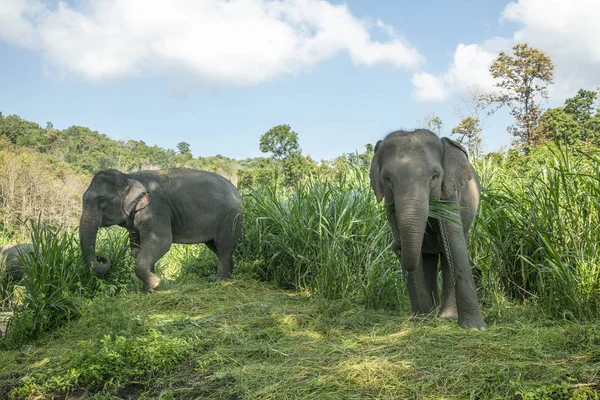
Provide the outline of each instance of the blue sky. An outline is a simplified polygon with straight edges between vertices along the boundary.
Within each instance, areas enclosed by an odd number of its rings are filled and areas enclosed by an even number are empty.
[[[433,111],[444,123],[443,135],[447,136],[459,120],[454,110],[469,85],[492,87],[485,68],[500,49],[509,50],[516,40],[524,40],[547,51],[557,63],[556,78],[548,107],[559,104],[579,88],[594,89],[599,82],[600,47],[588,35],[599,32],[595,21],[585,16],[598,8],[599,1],[577,0],[578,7],[569,6],[570,1],[546,0],[494,1],[368,1],[326,2],[318,0],[271,2],[264,0],[235,0],[225,5],[219,0],[203,0],[207,8],[197,7],[192,0],[177,0],[173,11],[156,1],[112,0],[80,0],[59,5],[57,1],[7,0],[0,17],[0,112],[17,115],[44,125],[49,120],[59,129],[74,125],[87,126],[116,139],[134,139],[174,149],[179,141],[189,142],[194,156],[223,155],[238,159],[262,155],[257,147],[260,135],[276,124],[287,123],[299,134],[301,149],[315,159],[331,159],[344,152],[363,151],[365,143],[374,143],[391,130],[417,127],[417,122]],[[497,150],[511,141],[505,127],[511,122],[505,112],[489,118],[483,134],[487,151]],[[580,38],[574,46],[569,38],[573,37]],[[163,19],[176,22],[162,26]],[[565,19],[559,24],[551,23],[557,18]],[[315,34],[324,30],[324,38]]]

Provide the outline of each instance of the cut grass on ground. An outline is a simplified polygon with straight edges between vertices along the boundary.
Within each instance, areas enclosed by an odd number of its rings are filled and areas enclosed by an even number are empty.
[[[105,398],[184,399],[207,398],[234,399],[369,399],[382,398],[448,399],[455,398],[492,399],[574,398],[593,399],[600,387],[600,323],[577,324],[571,323],[558,324],[536,319],[532,309],[507,308],[501,313],[484,308],[489,330],[481,332],[459,329],[455,323],[436,319],[420,322],[409,321],[407,314],[368,310],[345,302],[317,300],[255,281],[241,279],[226,283],[200,281],[175,284],[172,289],[150,295],[137,294],[97,299],[86,308],[81,318],[21,349],[0,351],[0,398]]]

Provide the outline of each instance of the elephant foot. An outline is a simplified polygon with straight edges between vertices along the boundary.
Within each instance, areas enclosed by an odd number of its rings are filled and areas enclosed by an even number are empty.
[[[440,318],[454,320],[458,320],[458,314],[456,308],[457,307],[442,307],[442,308],[439,315]]]
[[[221,275],[217,275],[216,278],[217,282],[218,281],[224,282],[229,280],[230,276],[231,275],[225,276]]]
[[[151,292],[155,291],[155,290],[159,285],[161,281],[161,278],[154,274],[151,274],[144,282],[143,287],[143,291],[148,293]]]
[[[487,329],[487,325],[483,319],[482,317],[477,317],[475,318],[459,318],[458,323],[458,325],[462,328],[477,330],[483,330]]]

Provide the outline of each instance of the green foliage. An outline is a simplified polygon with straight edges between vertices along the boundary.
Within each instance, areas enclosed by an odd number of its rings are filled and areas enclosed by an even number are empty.
[[[470,235],[475,264],[483,271],[482,286],[489,299],[504,296],[521,301],[531,299],[541,305],[548,316],[578,320],[596,318],[600,311],[600,304],[597,300],[600,292],[600,250],[598,246],[600,211],[600,159],[595,154],[553,145],[535,148],[529,155],[509,158],[499,161],[488,158],[476,164],[483,188],[480,209],[473,231]]]
[[[137,294],[107,298],[86,307],[81,318],[67,325],[45,341],[34,343],[26,349],[0,352],[0,397],[14,400],[38,398],[143,399],[273,399],[277,398],[370,399],[426,398],[469,399],[596,399],[598,395],[598,344],[600,329],[598,322],[549,323],[532,307],[507,306],[499,313],[490,308],[483,309],[492,325],[488,331],[476,332],[459,329],[455,323],[437,319],[415,322],[405,313],[369,310],[344,300],[319,300],[303,294],[280,290],[271,285],[238,278],[225,284],[186,279],[170,290],[148,296]]]
[[[299,153],[292,153],[283,160],[283,175],[284,179],[283,182],[285,186],[291,187],[304,178],[309,176],[315,172],[317,167],[315,162],[309,157],[304,157]]]
[[[471,116],[467,116],[461,120],[457,126],[452,129],[452,135],[458,135],[458,142],[465,146],[468,150],[471,158],[479,158],[480,149],[482,140],[481,135],[482,130],[480,121],[478,118]]]
[[[581,137],[581,133],[580,126],[572,114],[567,113],[564,108],[556,108],[547,110],[542,116],[539,127],[540,132],[539,135],[550,140],[558,140],[565,144],[573,144],[578,142]]]
[[[241,259],[251,263],[259,255],[258,273],[263,279],[274,280],[284,287],[292,287],[300,290],[307,289],[325,298],[354,298],[372,307],[399,307],[402,303],[402,276],[393,253],[388,248],[391,242],[391,234],[382,216],[383,210],[377,205],[368,185],[368,175],[356,169],[349,169],[342,181],[316,180],[298,185],[287,193],[278,192],[273,186],[244,196],[245,212],[244,238],[239,247],[238,253]]]
[[[23,308],[17,311],[9,327],[8,343],[12,345],[19,345],[31,339],[37,338],[42,332],[54,329],[66,321],[79,316],[80,298],[84,295],[86,282],[93,278],[90,273],[82,269],[75,247],[76,242],[72,233],[61,232],[31,221],[31,242],[35,249],[39,250],[19,256],[19,263],[24,266],[24,285],[27,289],[23,298]]]
[[[591,143],[597,147],[600,147],[600,113],[597,112],[595,115],[586,121],[584,126],[584,130],[588,139]]]
[[[548,98],[546,85],[552,83],[554,65],[549,56],[541,50],[529,46],[525,43],[519,43],[513,46],[514,55],[512,56],[501,51],[498,56],[492,63],[489,70],[493,78],[500,80],[495,84],[500,90],[500,94],[491,94],[489,101],[500,105],[509,107],[511,115],[515,118],[515,124],[508,127],[508,131],[514,136],[516,144],[523,148],[538,145],[542,139],[536,136],[536,131],[541,115],[541,101]]]
[[[565,101],[565,112],[573,116],[573,118],[580,126],[584,125],[586,121],[590,119],[594,113],[594,106],[597,96],[597,92],[581,89],[580,89],[574,97],[570,98]]]
[[[167,338],[163,336],[156,330],[150,329],[145,335],[137,337],[131,337],[112,335],[106,335],[97,343],[82,342],[83,348],[71,358],[67,358],[65,362],[57,363],[46,371],[29,377],[23,382],[23,386],[11,393],[15,397],[25,397],[41,393],[55,394],[64,393],[79,387],[100,387],[103,392],[107,390],[124,386],[130,382],[143,382],[149,384],[156,384],[155,380],[168,374],[172,369],[176,368],[191,355],[195,344],[193,339],[181,338]]]
[[[15,314],[10,323],[8,339],[5,343],[10,346],[17,347],[39,337],[42,333],[54,330],[68,321],[80,316],[83,301],[100,294],[114,295],[132,289],[139,289],[139,281],[133,273],[133,258],[129,256],[124,230],[107,230],[100,234],[98,250],[111,258],[113,268],[101,279],[85,265],[82,259],[77,237],[76,231],[65,231],[44,225],[39,221],[30,221],[31,242],[38,251],[22,255],[19,260],[24,267],[23,283],[25,291],[22,297],[22,308],[15,308]]]
[[[571,145],[592,144],[597,146],[600,145],[600,117],[598,113],[594,113],[594,104],[596,97],[596,92],[580,89],[575,97],[565,100],[565,106],[547,110],[542,116],[538,130],[538,136],[545,139],[552,140],[559,140],[561,143]]]
[[[192,154],[191,153],[190,145],[188,143],[184,142],[180,142],[179,144],[178,142],[177,148],[179,152],[180,155],[188,154]]]
[[[249,170],[242,170],[238,171],[238,189],[243,191],[248,190],[257,189],[269,186],[276,186],[282,184],[281,162],[270,158],[268,159],[261,159],[255,167]]]
[[[286,124],[282,125],[278,125],[272,128],[260,137],[260,150],[264,153],[272,153],[272,157],[282,160],[294,153],[300,153],[298,135],[296,132],[292,131],[290,126]]]

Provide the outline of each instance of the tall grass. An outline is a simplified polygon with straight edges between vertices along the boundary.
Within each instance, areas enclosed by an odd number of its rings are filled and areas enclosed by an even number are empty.
[[[486,291],[491,296],[505,295],[513,299],[524,300],[533,300],[542,305],[548,314],[555,317],[573,319],[597,318],[600,310],[600,160],[597,155],[554,145],[548,145],[529,155],[528,159],[512,160],[506,159],[482,162],[477,165],[483,186],[481,207],[471,241],[476,260],[484,272]]]
[[[600,161],[597,154],[551,145],[537,149],[527,156],[501,155],[491,156],[475,162],[482,184],[480,209],[471,231],[469,243],[470,253],[481,274],[478,288],[485,303],[503,301],[534,302],[541,306],[547,316],[576,320],[597,318],[600,313]],[[344,299],[361,303],[370,308],[405,309],[408,304],[402,271],[390,248],[392,237],[386,220],[384,207],[377,203],[368,182],[368,171],[351,167],[342,173],[298,183],[293,189],[270,187],[244,194],[245,218],[243,235],[235,254],[236,272],[276,282],[281,286],[307,292],[330,299]],[[100,230],[97,250],[111,258],[113,266],[105,276],[99,278],[83,264],[76,231],[49,228],[39,223],[30,223],[31,242],[40,250],[22,259],[25,270],[23,308],[17,310],[9,328],[10,340],[18,345],[79,315],[83,304],[96,296],[116,294],[139,289],[141,283],[134,275],[134,260],[129,254],[127,233],[118,228]],[[194,246],[174,245],[170,253],[160,261],[156,271],[164,277],[186,279],[191,275],[213,277],[216,269],[216,257],[202,245]],[[443,202],[432,202],[432,212],[439,217],[447,217],[449,211]]]
[[[244,238],[238,250],[239,258],[253,262],[259,276],[264,279],[273,280],[283,287],[307,290],[327,298],[345,298],[364,302],[367,306],[396,308],[404,304],[402,275],[397,260],[389,248],[392,241],[389,229],[385,223],[384,209],[378,205],[366,181],[368,177],[357,169],[350,169],[348,173],[336,180],[314,180],[307,183],[299,183],[293,190],[282,192],[270,187],[244,196],[245,210]]]
[[[506,300],[536,302],[552,317],[574,319],[593,319],[600,314],[600,160],[595,154],[550,144],[537,149],[527,156],[495,155],[477,161],[476,165],[482,184],[480,210],[471,230],[469,245],[470,253],[481,274],[478,288],[485,302],[498,302]],[[260,279],[273,280],[283,287],[305,290],[327,298],[347,298],[359,301],[371,307],[399,308],[407,304],[401,270],[389,247],[392,240],[382,206],[376,203],[368,183],[368,173],[359,169],[352,169],[334,179],[315,179],[297,186],[292,190],[279,190],[273,187],[244,195],[246,211],[244,238],[236,254],[243,263],[251,263]],[[448,217],[447,205],[434,201],[430,206],[436,217]]]
[[[17,346],[37,337],[44,332],[52,330],[65,322],[78,317],[85,300],[100,294],[112,295],[132,287],[136,281],[126,251],[126,238],[123,232],[107,230],[101,234],[99,250],[110,257],[114,266],[105,277],[100,278],[84,264],[75,231],[47,226],[38,221],[30,220],[28,225],[32,245],[36,251],[19,255],[19,264],[23,266],[24,276],[21,283],[24,287],[22,299],[22,307],[14,308],[15,312],[9,326],[8,344]]]

